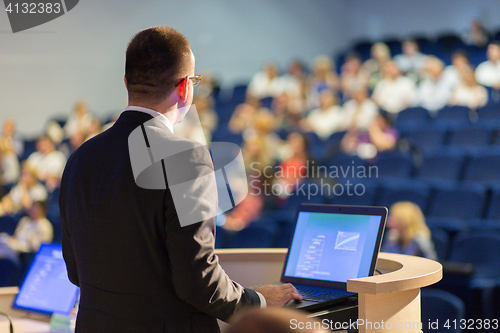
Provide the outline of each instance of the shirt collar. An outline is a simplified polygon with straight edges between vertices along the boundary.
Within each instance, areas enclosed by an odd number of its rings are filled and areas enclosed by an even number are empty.
[[[146,113],[154,117],[160,121],[165,125],[166,125],[169,130],[173,133],[173,125],[169,119],[163,114],[151,109],[143,107],[137,106],[129,106],[124,110],[127,111],[136,111]]]

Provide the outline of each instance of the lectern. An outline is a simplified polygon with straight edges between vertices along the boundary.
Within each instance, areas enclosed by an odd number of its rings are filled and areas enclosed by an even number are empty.
[[[405,332],[421,332],[422,326],[429,323],[421,323],[421,316],[420,289],[438,282],[442,277],[442,265],[435,261],[418,257],[405,255],[384,253],[378,255],[377,271],[383,274],[368,277],[349,280],[347,284],[347,290],[358,294],[358,317],[360,321],[359,332],[392,332],[396,331]],[[287,249],[222,249],[216,251],[222,266],[231,278],[247,286],[257,285],[279,280]]]

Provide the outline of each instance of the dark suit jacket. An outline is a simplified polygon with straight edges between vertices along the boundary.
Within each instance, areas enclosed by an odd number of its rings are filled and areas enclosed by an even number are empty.
[[[76,332],[135,332],[219,332],[216,318],[225,320],[237,310],[253,304],[260,304],[257,294],[232,281],[218,264],[218,257],[214,255],[215,217],[186,227],[180,227],[170,191],[139,188],[134,181],[128,149],[128,136],[135,128],[153,118],[147,114],[135,111],[125,111],[111,128],[83,144],[69,159],[61,183],[60,205],[63,234],[63,252],[70,280],[81,288],[81,295]],[[213,168],[211,162],[204,161],[204,167]]]

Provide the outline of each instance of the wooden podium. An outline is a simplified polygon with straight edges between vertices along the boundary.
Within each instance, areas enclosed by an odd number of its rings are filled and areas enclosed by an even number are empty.
[[[347,284],[347,290],[358,293],[358,317],[360,321],[359,332],[388,332],[392,331],[409,332],[421,332],[421,325],[420,288],[436,283],[442,278],[442,265],[435,261],[423,258],[398,254],[380,253],[378,258],[377,269],[381,274],[369,277],[349,280]],[[216,249],[221,265],[232,279],[246,286],[258,285],[279,280],[287,249]]]

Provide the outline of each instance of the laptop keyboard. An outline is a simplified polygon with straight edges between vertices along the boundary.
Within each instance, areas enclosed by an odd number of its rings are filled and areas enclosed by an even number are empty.
[[[302,297],[304,301],[311,301],[318,302],[325,301],[336,298],[352,295],[353,293],[342,290],[334,290],[310,289],[306,287],[300,286],[301,287],[296,286],[296,288],[299,292]]]

